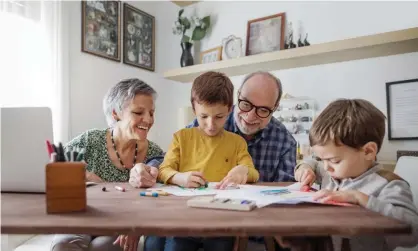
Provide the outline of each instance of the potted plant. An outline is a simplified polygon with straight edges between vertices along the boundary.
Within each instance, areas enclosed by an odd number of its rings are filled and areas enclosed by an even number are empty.
[[[178,17],[173,26],[173,34],[178,35],[182,35],[181,39],[181,43],[182,53],[180,63],[181,67],[193,65],[194,64],[193,57],[191,51],[192,46],[195,41],[199,41],[205,37],[207,31],[210,26],[210,16],[206,16],[202,18],[195,16],[189,18],[182,16],[184,9],[181,9],[178,14]]]

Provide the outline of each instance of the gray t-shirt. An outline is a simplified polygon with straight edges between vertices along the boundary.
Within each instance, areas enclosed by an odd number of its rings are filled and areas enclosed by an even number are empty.
[[[91,129],[77,136],[65,145],[65,152],[76,148],[80,148],[85,150],[84,158],[83,159],[87,164],[87,171],[92,172],[101,178],[105,182],[129,182],[129,170],[122,170],[114,166],[108,155],[106,144],[106,133],[108,129]],[[149,141],[147,153],[143,163],[146,163],[150,159],[157,156],[163,155],[163,151],[158,145],[151,141]]]
[[[321,189],[325,189],[334,191],[357,190],[369,196],[369,199],[366,208],[386,216],[391,217],[410,224],[412,228],[412,234],[408,235],[389,235],[385,236],[373,235],[367,236],[367,235],[355,237],[333,236],[334,248],[336,251],[340,250],[343,238],[349,239],[350,247],[352,251],[363,251],[375,250],[384,251],[393,250],[397,247],[412,247],[418,244],[418,211],[413,201],[412,192],[408,183],[396,174],[388,170],[384,169],[381,165],[377,164],[362,174],[358,177],[345,179],[338,181],[332,178],[325,170],[321,163],[311,159],[305,160],[297,165],[295,171],[302,163],[307,164],[312,168],[316,175],[317,179],[316,181],[321,184]]]

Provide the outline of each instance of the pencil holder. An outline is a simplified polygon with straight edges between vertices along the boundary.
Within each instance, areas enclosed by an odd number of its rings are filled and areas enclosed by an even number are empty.
[[[86,163],[82,162],[51,162],[46,165],[46,210],[48,214],[53,213],[65,213],[85,211],[87,206],[86,192],[85,173]]]

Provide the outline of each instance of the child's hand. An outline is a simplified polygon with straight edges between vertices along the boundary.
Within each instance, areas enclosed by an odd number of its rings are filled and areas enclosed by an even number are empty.
[[[242,165],[238,165],[230,170],[227,175],[227,176],[222,179],[216,186],[216,188],[221,189],[225,189],[228,185],[233,184],[244,184],[247,182],[248,172],[248,167]]]
[[[342,202],[360,205],[361,206],[366,207],[368,200],[368,195],[365,194],[359,191],[352,190],[342,191],[335,191],[335,192],[328,190],[320,190],[314,194],[313,199],[316,200],[323,202],[328,202],[332,201],[337,202]]]
[[[308,165],[302,164],[297,170],[295,173],[295,179],[301,183],[301,186],[305,186],[306,185],[311,186],[314,182],[316,180],[316,176],[314,172]]]
[[[182,173],[178,173],[171,178],[171,183],[184,187],[191,188],[195,188],[203,186],[205,186],[206,182],[206,181],[201,172],[191,171],[189,172]]]
[[[113,244],[114,245],[119,245],[123,251],[137,251],[137,248],[139,240],[140,239],[139,236],[133,236],[123,235],[119,235],[118,237]]]
[[[86,181],[89,181],[99,183],[103,182],[103,180],[98,176],[92,172],[87,171],[85,172],[86,174]]]

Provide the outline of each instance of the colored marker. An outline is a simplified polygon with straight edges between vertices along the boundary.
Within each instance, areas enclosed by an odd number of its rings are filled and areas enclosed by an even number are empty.
[[[158,197],[159,195],[159,193],[155,192],[140,192],[140,196],[154,197]]]
[[[318,191],[317,190],[307,185],[303,185],[305,186],[302,186],[300,190],[304,192],[314,191]]]
[[[116,189],[122,192],[125,192],[125,188],[119,186],[115,186],[115,190]]]
[[[164,196],[168,196],[170,194],[164,191],[157,190],[156,192],[160,195]]]
[[[49,156],[51,159],[51,155],[54,151],[52,146],[49,140],[46,140],[47,150]]]

